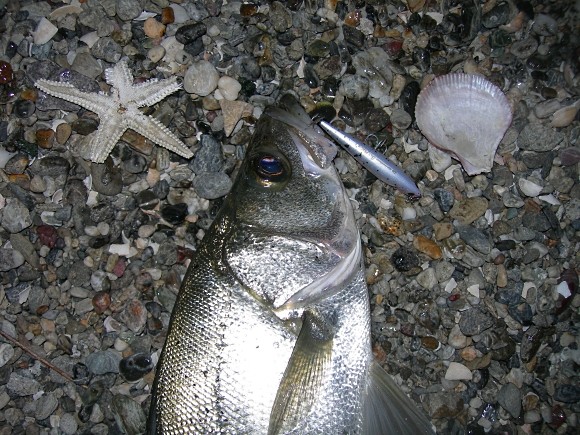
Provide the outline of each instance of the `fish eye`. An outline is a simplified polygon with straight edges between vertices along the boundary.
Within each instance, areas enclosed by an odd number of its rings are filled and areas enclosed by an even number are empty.
[[[255,179],[262,187],[283,187],[288,180],[291,172],[290,170],[290,166],[284,157],[268,153],[263,153],[255,156],[252,160],[252,169],[255,175]]]

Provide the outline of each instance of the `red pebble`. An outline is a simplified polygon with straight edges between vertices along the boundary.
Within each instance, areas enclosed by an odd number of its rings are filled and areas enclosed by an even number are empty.
[[[177,261],[180,265],[181,264],[187,259],[189,259],[193,258],[194,251],[190,249],[181,246],[177,246]]]
[[[42,245],[47,245],[50,249],[54,247],[58,239],[58,235],[56,230],[54,227],[47,225],[39,225],[36,230],[40,241]]]
[[[403,42],[402,40],[394,39],[389,39],[384,45],[383,47],[387,53],[387,54],[391,56],[395,56],[398,55],[401,50],[402,50]]]
[[[13,75],[13,71],[12,67],[9,63],[4,61],[0,61],[0,84],[4,84],[9,83],[13,80],[14,76]]]
[[[448,297],[449,301],[453,302],[457,301],[460,297],[460,294],[456,293],[457,294],[453,294]]]
[[[101,314],[110,306],[111,302],[111,298],[108,292],[100,291],[95,294],[92,299],[92,304],[97,314]]]
[[[126,268],[126,262],[124,258],[119,258],[112,270],[112,272],[115,276],[120,277],[124,275]]]

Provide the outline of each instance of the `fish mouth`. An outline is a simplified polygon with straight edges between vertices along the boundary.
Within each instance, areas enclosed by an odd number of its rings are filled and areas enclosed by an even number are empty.
[[[301,158],[304,169],[308,174],[316,174],[329,168],[337,153],[337,146],[330,140],[326,138],[324,133],[311,119],[299,103],[290,95],[284,95],[280,101],[278,107],[271,107],[266,110],[265,114],[282,123],[286,124],[288,131],[293,138]]]

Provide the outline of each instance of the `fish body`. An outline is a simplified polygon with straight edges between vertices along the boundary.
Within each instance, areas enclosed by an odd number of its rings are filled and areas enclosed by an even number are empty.
[[[282,99],[281,108],[268,108],[260,119],[231,192],[192,259],[176,302],[163,352],[158,365],[152,398],[148,429],[151,434],[218,434],[405,433],[396,426],[420,428],[409,433],[430,433],[428,423],[373,360],[370,339],[370,319],[368,293],[364,278],[360,240],[349,199],[332,164],[337,149],[312,123],[294,99]]]

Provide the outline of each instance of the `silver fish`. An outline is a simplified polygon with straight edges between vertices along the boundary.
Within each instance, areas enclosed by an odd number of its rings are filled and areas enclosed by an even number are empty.
[[[279,108],[269,108],[261,116],[232,190],[192,260],[176,302],[164,349],[158,365],[152,397],[148,428],[149,434],[431,434],[431,425],[374,360],[371,350],[369,301],[364,276],[360,239],[350,202],[332,163],[337,148],[312,122],[293,98],[283,98]]]

